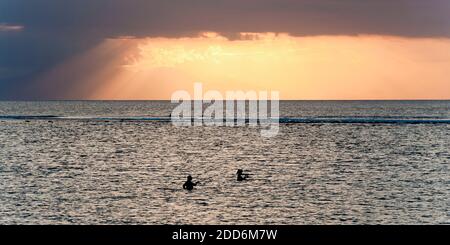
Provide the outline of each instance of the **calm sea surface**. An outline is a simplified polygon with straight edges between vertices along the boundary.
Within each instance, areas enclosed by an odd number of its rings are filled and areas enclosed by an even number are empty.
[[[274,138],[261,138],[259,128],[246,126],[242,127],[175,127],[171,123],[154,119],[167,117],[175,105],[162,101],[133,102],[52,101],[48,102],[0,102],[0,224],[426,224],[450,224],[450,101],[286,101],[280,103],[281,117],[294,120],[289,123],[280,123],[280,133]],[[201,183],[192,193],[181,189],[188,173]],[[235,182],[235,172],[240,167],[252,173],[251,181]]]

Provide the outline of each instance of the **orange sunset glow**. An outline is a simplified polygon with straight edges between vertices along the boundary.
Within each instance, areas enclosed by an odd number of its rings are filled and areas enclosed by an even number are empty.
[[[238,39],[231,40],[215,32],[203,32],[196,37],[174,38],[145,38],[123,37],[108,39],[96,47],[64,63],[45,75],[42,86],[55,86],[51,81],[75,76],[76,82],[65,96],[72,98],[84,97],[90,99],[169,99],[173,91],[181,90],[193,91],[193,83],[202,82],[205,90],[212,89],[223,92],[227,90],[278,90],[282,99],[443,99],[450,98],[450,52],[442,52],[450,49],[450,38],[411,38],[371,35],[347,36],[317,36],[295,37],[288,34],[262,33],[240,33]],[[87,71],[77,72],[78,67],[96,67]],[[96,62],[100,58],[108,57],[107,61]]]

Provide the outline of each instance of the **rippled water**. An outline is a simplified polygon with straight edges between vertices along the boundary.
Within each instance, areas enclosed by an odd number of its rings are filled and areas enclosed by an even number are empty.
[[[364,118],[365,122],[355,123],[323,122],[281,123],[279,135],[273,138],[262,138],[257,127],[176,127],[164,121],[122,120],[106,120],[100,118],[166,117],[174,106],[167,102],[90,102],[82,101],[54,102],[0,102],[0,224],[274,224],[395,224],[450,223],[450,123],[426,123],[426,120],[450,120],[450,101],[380,101],[376,102],[352,101],[293,101],[281,103],[281,116],[291,118]],[[202,183],[192,192],[184,191],[181,187],[189,173]],[[249,182],[235,182],[236,168],[248,170],[253,174]],[[423,119],[425,123],[379,122],[368,119]],[[38,115],[53,115],[63,119],[28,117]]]

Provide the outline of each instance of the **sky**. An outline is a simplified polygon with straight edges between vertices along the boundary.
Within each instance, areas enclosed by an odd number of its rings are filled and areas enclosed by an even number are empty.
[[[64,0],[0,0],[0,99],[170,99],[171,94],[178,89],[192,91],[194,82],[202,82],[205,90],[279,90],[281,99],[450,99],[450,0],[376,0],[371,1],[349,0],[167,0]]]

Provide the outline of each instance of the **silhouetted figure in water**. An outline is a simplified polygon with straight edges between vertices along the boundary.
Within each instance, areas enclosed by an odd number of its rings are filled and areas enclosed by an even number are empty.
[[[198,182],[192,182],[192,178],[190,175],[187,177],[187,181],[183,184],[183,189],[190,190],[188,191],[193,190],[194,186],[196,186],[196,185],[200,183]]]
[[[237,173],[237,181],[242,181],[247,180],[247,179],[249,176],[249,174],[243,173],[243,170],[242,169],[238,169],[236,175]]]

